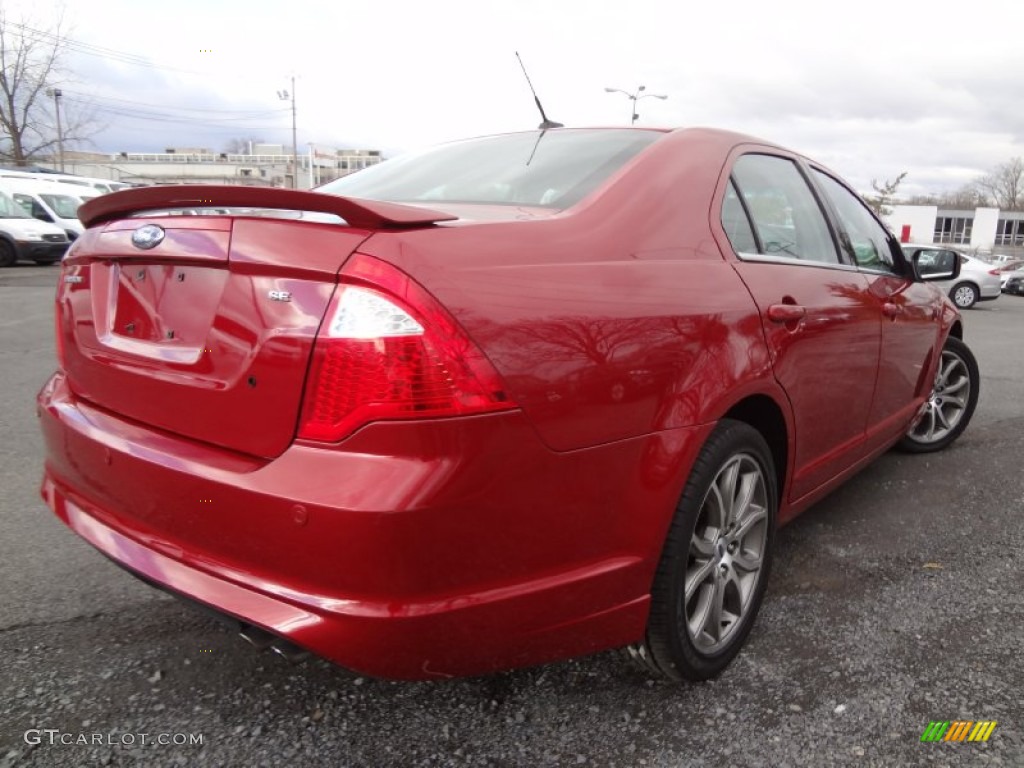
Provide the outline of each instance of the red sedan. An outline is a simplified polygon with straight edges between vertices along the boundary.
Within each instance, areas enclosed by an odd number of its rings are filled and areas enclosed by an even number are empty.
[[[479,674],[622,646],[663,677],[700,680],[721,672],[745,642],[766,589],[775,530],[895,444],[919,453],[944,448],[965,429],[978,399],[979,376],[955,307],[928,281],[954,278],[956,271],[920,276],[915,261],[840,178],[806,158],[749,137],[712,130],[558,129],[475,139],[392,160],[310,192],[185,185],[122,191],[87,202],[79,212],[87,229],[66,256],[55,302],[59,368],[39,394],[38,410],[47,448],[42,495],[59,518],[108,557],[149,582],[230,616],[247,636],[285,651],[302,647],[364,674],[410,679]]]

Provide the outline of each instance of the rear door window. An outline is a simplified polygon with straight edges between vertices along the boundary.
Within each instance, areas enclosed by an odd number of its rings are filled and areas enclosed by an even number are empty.
[[[723,225],[737,253],[751,252],[742,227],[736,226],[736,203],[740,203],[749,215],[757,252],[764,255],[815,263],[840,264],[839,254],[821,206],[797,165],[790,159],[770,155],[753,154],[741,156],[734,166],[730,188],[738,195],[734,203],[727,195],[723,205]]]

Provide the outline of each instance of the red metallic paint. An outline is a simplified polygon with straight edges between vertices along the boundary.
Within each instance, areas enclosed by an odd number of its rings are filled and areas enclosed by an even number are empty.
[[[217,186],[196,184],[128,189],[94,198],[81,206],[77,214],[84,225],[90,227],[147,209],[165,209],[177,207],[223,208],[263,208],[320,212],[338,215],[353,227],[380,228],[422,225],[455,219],[455,215],[426,208],[380,201],[356,200],[304,191],[242,186]]]
[[[746,149],[786,153],[734,134],[690,128],[665,134],[588,198],[566,211],[458,205],[458,222],[437,211],[307,193],[209,188],[115,193],[82,207],[91,227],[64,261],[64,277],[83,277],[58,291],[63,367],[39,393],[39,414],[47,451],[42,496],[67,525],[120,564],[166,587],[370,675],[411,679],[482,673],[624,645],[643,637],[653,576],[677,500],[701,447],[720,417],[752,407],[777,413],[783,493],[779,518],[784,523],[901,437],[923,399],[936,354],[957,316],[930,286],[844,271],[739,261],[720,226],[719,211],[732,156]],[[317,331],[344,264],[355,251],[399,268],[445,307],[494,366],[518,408],[486,415],[371,423],[334,445],[294,439],[307,368]],[[115,218],[139,207],[166,208],[181,194],[217,201],[203,205],[258,205],[336,212],[354,227],[247,217]],[[166,227],[167,240],[149,252],[131,247],[128,233],[147,221]],[[265,301],[269,290],[288,291],[291,303]],[[803,316],[780,311],[769,306],[804,306]],[[886,303],[905,309],[890,319],[882,314]]]
[[[41,419],[48,455],[43,495],[71,526],[114,559],[156,581],[228,613],[275,630],[341,664],[372,674],[408,678],[435,675],[469,674],[598,650],[610,635],[623,644],[642,631],[648,589],[665,522],[663,512],[678,497],[680,476],[709,429],[679,429],[559,455],[543,445],[521,412],[433,421],[373,424],[334,448],[296,443],[273,461],[254,459],[128,422],[76,398],[59,373],[42,394]],[[307,510],[306,524],[297,524],[291,512],[297,502]],[[290,624],[299,615],[304,617],[301,632]]]
[[[303,247],[313,254],[296,270],[286,269],[280,260],[295,247],[284,236],[295,224],[273,220],[240,220],[232,233],[229,220],[177,216],[120,222],[87,232],[86,239],[65,261],[65,273],[82,277],[83,283],[61,283],[57,296],[65,353],[64,367],[75,391],[83,398],[119,414],[162,429],[259,456],[276,456],[292,441],[312,344],[334,288],[335,275],[351,252],[370,233],[319,224],[304,225]],[[149,251],[130,245],[131,231],[145,223],[161,224],[167,232],[164,242]],[[289,302],[267,301],[270,290],[289,293]]]

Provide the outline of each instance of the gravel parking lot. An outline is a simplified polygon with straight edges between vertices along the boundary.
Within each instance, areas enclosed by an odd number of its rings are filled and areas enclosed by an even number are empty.
[[[251,649],[219,624],[130,577],[72,534],[45,508],[38,495],[42,449],[35,422],[33,397],[53,368],[51,298],[59,269],[22,266],[0,270],[0,582],[0,765],[279,766],[664,766],[993,765],[1024,766],[1024,390],[1024,299],[1007,295],[965,313],[966,339],[980,360],[983,389],[973,425],[952,449],[926,458],[889,454],[781,532],[776,564],[762,612],[745,651],[718,681],[683,687],[651,682],[614,653],[483,678],[433,683],[393,683],[361,678],[315,659],[295,665]],[[987,743],[921,743],[920,736],[931,720],[996,720],[998,725]]]

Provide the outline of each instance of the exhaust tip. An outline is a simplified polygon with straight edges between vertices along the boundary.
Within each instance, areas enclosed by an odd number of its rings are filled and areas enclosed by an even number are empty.
[[[243,624],[239,632],[240,637],[250,644],[259,651],[263,651],[270,647],[275,642],[276,638],[268,632],[252,625]]]
[[[275,642],[271,646],[272,651],[286,660],[291,663],[298,663],[307,658],[311,654],[303,649],[287,641],[275,638]]]
[[[309,656],[309,652],[283,638],[276,636],[269,632],[253,625],[242,624],[239,633],[240,637],[260,651],[270,650],[293,664],[301,661]]]

